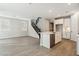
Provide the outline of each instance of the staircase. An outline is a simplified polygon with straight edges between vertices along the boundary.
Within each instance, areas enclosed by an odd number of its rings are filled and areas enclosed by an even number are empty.
[[[31,24],[32,26],[39,36],[40,39],[40,33],[38,32],[42,32],[41,31],[37,25],[39,21],[40,18],[41,20],[41,17],[38,17],[36,21],[34,23],[34,20],[31,21]]]

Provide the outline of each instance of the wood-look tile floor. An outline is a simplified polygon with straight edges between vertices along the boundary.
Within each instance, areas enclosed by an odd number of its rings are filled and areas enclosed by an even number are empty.
[[[48,49],[44,47],[40,47],[39,42],[39,40],[31,37],[18,37],[16,38],[2,39],[0,39],[0,56],[75,56],[76,54],[76,43],[70,40],[63,40],[59,43],[55,45],[55,46],[50,49]]]

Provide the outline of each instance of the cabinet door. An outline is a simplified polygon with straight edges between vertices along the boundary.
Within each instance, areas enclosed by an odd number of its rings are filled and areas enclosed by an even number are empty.
[[[56,32],[55,35],[55,44],[61,41],[62,40],[61,37],[61,33],[60,32]]]
[[[55,44],[55,34],[50,34],[50,47],[53,47]]]
[[[45,33],[42,37],[42,42],[44,47],[50,48],[50,35],[45,35]]]
[[[56,21],[55,19],[55,24],[63,24],[63,19],[57,19]]]

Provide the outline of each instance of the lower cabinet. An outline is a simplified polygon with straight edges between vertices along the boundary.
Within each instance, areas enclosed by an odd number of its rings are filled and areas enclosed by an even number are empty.
[[[40,42],[40,46],[47,47],[45,48],[50,48],[54,46],[55,44],[55,34],[51,32],[42,32],[41,35]]]
[[[55,32],[55,44],[57,44],[57,43],[62,41],[61,34],[60,32]]]
[[[54,45],[61,41],[61,33],[59,32],[54,33],[52,32],[42,32],[40,33],[41,35],[40,42],[40,46],[47,47],[45,48],[50,48],[54,46],[56,46]]]

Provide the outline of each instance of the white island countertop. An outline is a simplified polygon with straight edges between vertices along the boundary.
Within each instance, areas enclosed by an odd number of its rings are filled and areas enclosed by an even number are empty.
[[[55,32],[40,32],[40,34],[55,34]]]
[[[77,38],[79,38],[79,34],[78,33]]]
[[[79,34],[76,36],[79,37]]]
[[[54,32],[40,32],[41,37],[40,35],[41,39],[40,37],[40,46],[43,46],[47,48],[52,48],[50,47],[54,46],[55,40],[55,36]],[[52,42],[52,43],[51,44],[51,42]]]

